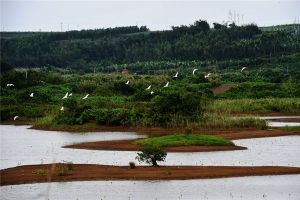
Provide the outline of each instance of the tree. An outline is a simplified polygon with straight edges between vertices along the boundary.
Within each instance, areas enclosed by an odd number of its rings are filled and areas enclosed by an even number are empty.
[[[158,167],[157,161],[164,161],[167,155],[167,153],[160,148],[156,146],[144,146],[141,153],[136,153],[139,155],[135,158],[140,162],[146,162],[148,164],[152,164],[152,166],[157,167]]]

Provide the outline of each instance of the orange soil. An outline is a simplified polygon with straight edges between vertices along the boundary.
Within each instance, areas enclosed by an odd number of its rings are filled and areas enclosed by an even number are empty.
[[[63,176],[58,174],[60,169],[67,169],[67,164],[47,164],[43,165],[28,165],[5,169],[0,171],[1,173],[1,179],[0,186],[9,185],[44,182],[58,182],[73,181],[96,180],[179,180],[190,179],[217,178],[232,177],[251,176],[272,175],[295,174],[300,174],[300,168],[294,167],[264,166],[255,167],[251,166],[235,167],[237,166],[171,166],[149,167],[145,167],[139,166],[134,169],[131,169],[127,166],[112,166],[102,165],[80,164],[73,164],[73,170],[68,170],[68,174]]]
[[[229,90],[233,87],[237,87],[239,85],[237,84],[222,84],[212,89],[213,93],[216,94],[220,94],[225,92]]]

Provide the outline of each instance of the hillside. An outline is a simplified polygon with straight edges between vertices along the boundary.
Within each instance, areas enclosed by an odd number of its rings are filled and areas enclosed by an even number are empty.
[[[200,20],[191,25],[187,26],[172,27],[172,30],[164,31],[151,31],[145,26],[140,27],[134,26],[103,29],[61,32],[21,32],[1,33],[1,61],[10,65],[18,67],[33,68],[40,67],[51,69],[60,68],[70,71],[94,72],[109,72],[120,71],[125,68],[138,73],[156,73],[159,71],[169,69],[182,69],[213,66],[217,69],[235,68],[241,66],[257,66],[272,62],[278,63],[277,57],[289,56],[300,51],[299,33],[286,28],[260,28],[253,24],[242,26],[238,26],[234,24],[224,25],[216,23],[211,28],[206,21]]]

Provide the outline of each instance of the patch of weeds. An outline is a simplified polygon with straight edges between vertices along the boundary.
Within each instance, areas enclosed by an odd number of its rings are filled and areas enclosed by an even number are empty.
[[[44,175],[48,174],[48,169],[38,168],[40,169],[35,169],[31,172],[34,174],[40,175]]]

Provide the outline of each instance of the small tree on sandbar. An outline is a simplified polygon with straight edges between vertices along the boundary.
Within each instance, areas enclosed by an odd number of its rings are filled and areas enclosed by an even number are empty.
[[[167,155],[167,153],[160,148],[158,147],[149,146],[145,146],[144,148],[143,146],[142,152],[138,153],[137,152],[138,156],[135,158],[140,162],[144,162],[148,164],[152,164],[152,166],[157,167],[158,167],[157,161],[164,161]]]

